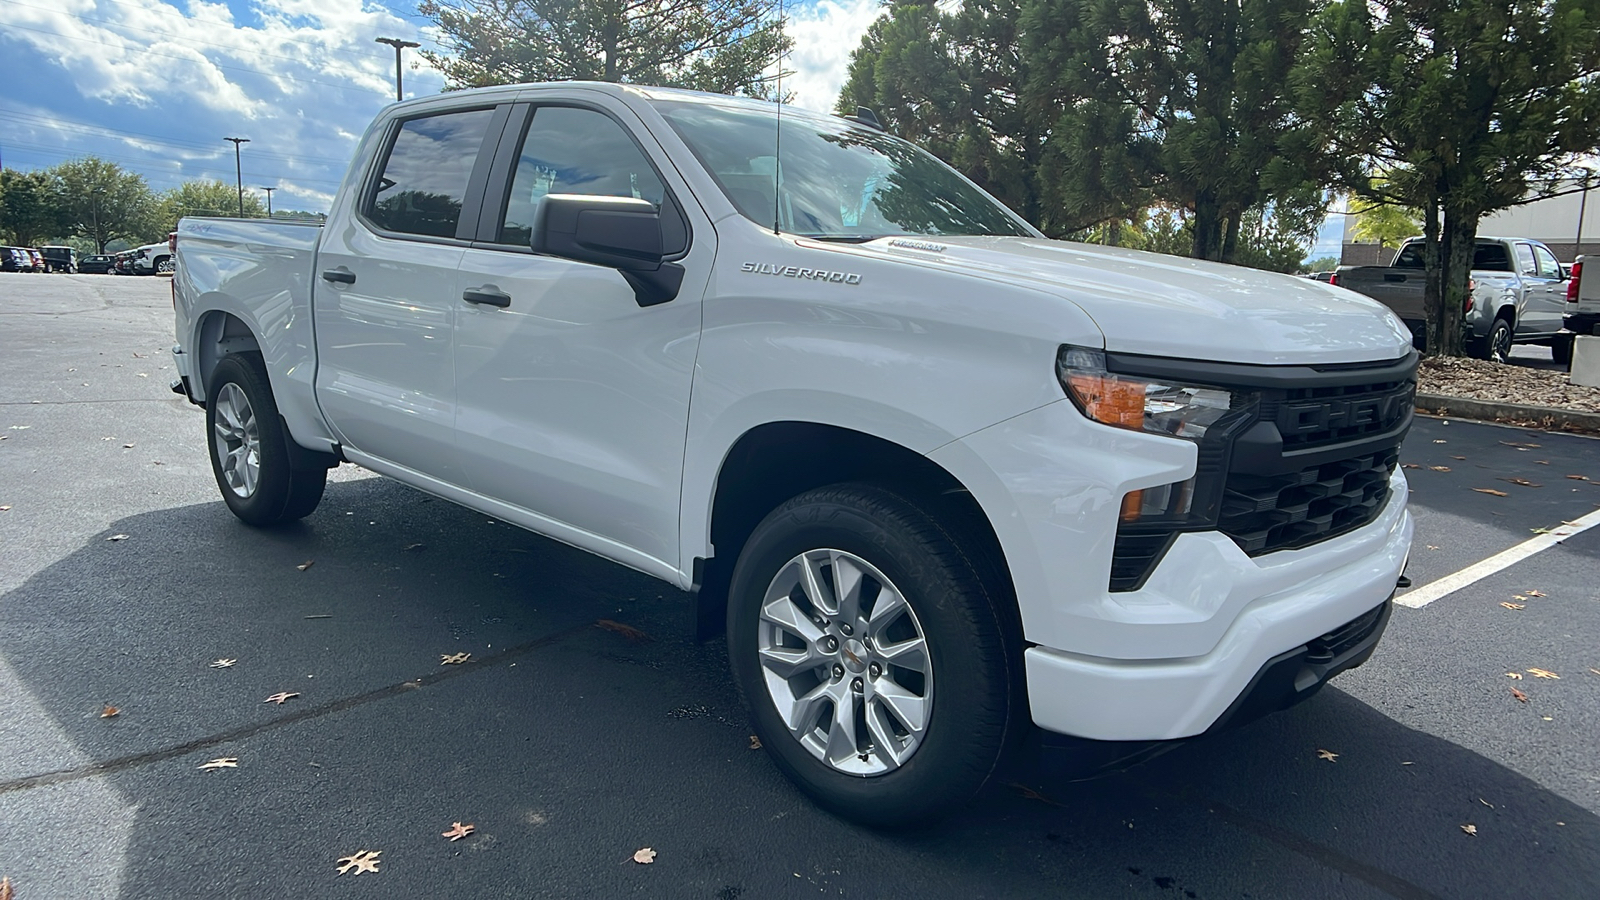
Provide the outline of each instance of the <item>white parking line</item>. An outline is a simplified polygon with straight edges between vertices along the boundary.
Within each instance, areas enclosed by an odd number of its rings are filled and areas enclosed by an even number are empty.
[[[1466,568],[1417,588],[1395,599],[1394,603],[1411,608],[1421,608],[1453,592],[1490,576],[1588,529],[1600,524],[1600,508],[1572,522],[1566,522],[1546,533],[1541,534]]]

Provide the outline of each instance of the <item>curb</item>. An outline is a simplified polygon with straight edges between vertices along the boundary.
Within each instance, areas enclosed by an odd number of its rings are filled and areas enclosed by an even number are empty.
[[[1534,406],[1419,393],[1415,398],[1415,407],[1426,413],[1492,421],[1498,421],[1549,429],[1600,433],[1600,414],[1559,408]]]

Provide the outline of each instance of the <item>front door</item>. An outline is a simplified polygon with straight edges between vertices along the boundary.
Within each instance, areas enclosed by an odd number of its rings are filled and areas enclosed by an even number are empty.
[[[701,326],[700,304],[715,248],[709,223],[701,223],[690,242],[689,221],[667,186],[632,128],[626,106],[536,106],[518,146],[506,196],[485,198],[486,211],[499,203],[498,234],[464,254],[457,289],[455,357],[459,451],[472,489],[537,514],[550,534],[593,546],[582,534],[607,539],[674,568],[678,565],[679,499],[691,382]],[[528,248],[531,222],[541,196],[556,193],[643,198],[663,209],[665,247],[678,250],[687,273],[676,299],[656,306],[639,307],[634,291],[615,269],[533,254]],[[503,296],[503,306],[466,300],[469,291],[477,298]]]
[[[378,175],[351,209],[323,234],[316,265],[315,314],[319,362],[317,384],[319,401],[330,424],[346,446],[450,483],[461,483],[460,465],[454,454],[455,376],[451,337],[460,295],[456,287],[460,260],[468,242],[457,237],[468,195],[473,168],[496,115],[494,108],[450,112],[402,121],[376,165]]]

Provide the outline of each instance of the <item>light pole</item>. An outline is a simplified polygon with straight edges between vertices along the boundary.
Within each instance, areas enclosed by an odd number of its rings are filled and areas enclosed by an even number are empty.
[[[396,62],[396,101],[403,100],[402,87],[402,52],[404,48],[411,48],[420,47],[419,43],[399,39],[380,37],[375,42],[386,44],[394,47]]]
[[[98,254],[104,254],[106,242],[101,237],[100,226],[98,220],[98,214],[100,202],[100,198],[106,193],[106,189],[102,187],[98,187],[91,190],[93,202],[94,233]]]
[[[267,207],[268,217],[271,218],[273,214],[272,211],[272,192],[277,189],[274,187],[263,187],[262,190],[266,193],[267,201]]]
[[[240,159],[240,145],[251,140],[246,138],[226,137],[225,140],[233,142],[235,146],[236,156],[236,182],[238,190],[238,209],[240,218],[244,217],[243,197],[242,188],[242,171]]]

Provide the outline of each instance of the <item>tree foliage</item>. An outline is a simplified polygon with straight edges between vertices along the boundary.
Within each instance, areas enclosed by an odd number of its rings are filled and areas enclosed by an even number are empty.
[[[1461,323],[1478,223],[1484,215],[1551,190],[1560,178],[1571,175],[1580,157],[1600,147],[1600,0],[1335,0],[1316,18],[1300,68],[1292,77],[1304,116],[1327,125],[1329,142],[1370,171],[1386,174],[1381,184],[1355,176],[1347,185],[1372,200],[1394,202],[1422,210],[1428,269],[1428,345],[1435,351],[1457,356],[1463,349]]]
[[[53,180],[43,171],[22,172],[11,169],[0,170],[0,239],[11,244],[26,246],[36,246],[57,235],[62,231]]]
[[[165,234],[156,217],[156,200],[142,176],[128,171],[115,164],[90,155],[61,163],[47,171],[54,181],[63,232],[90,238],[101,253],[110,241],[120,238],[137,243],[157,240]]]
[[[239,215],[240,201],[236,185],[213,179],[190,180],[159,195],[156,206],[155,227],[163,234],[176,228],[178,220],[185,216],[215,216],[230,217]],[[265,217],[265,208],[260,198],[252,192],[244,194],[243,205],[245,217]]]
[[[771,0],[426,0],[417,8],[441,30],[446,53],[423,51],[423,55],[445,75],[451,88],[543,81],[584,80],[667,86],[771,98],[770,81],[777,76],[774,63],[789,45],[772,13],[775,5]]]
[[[1391,203],[1357,200],[1352,206],[1351,211],[1357,218],[1352,232],[1357,239],[1376,242],[1382,247],[1396,248],[1406,239],[1417,236],[1422,230],[1419,213],[1415,210]]]

